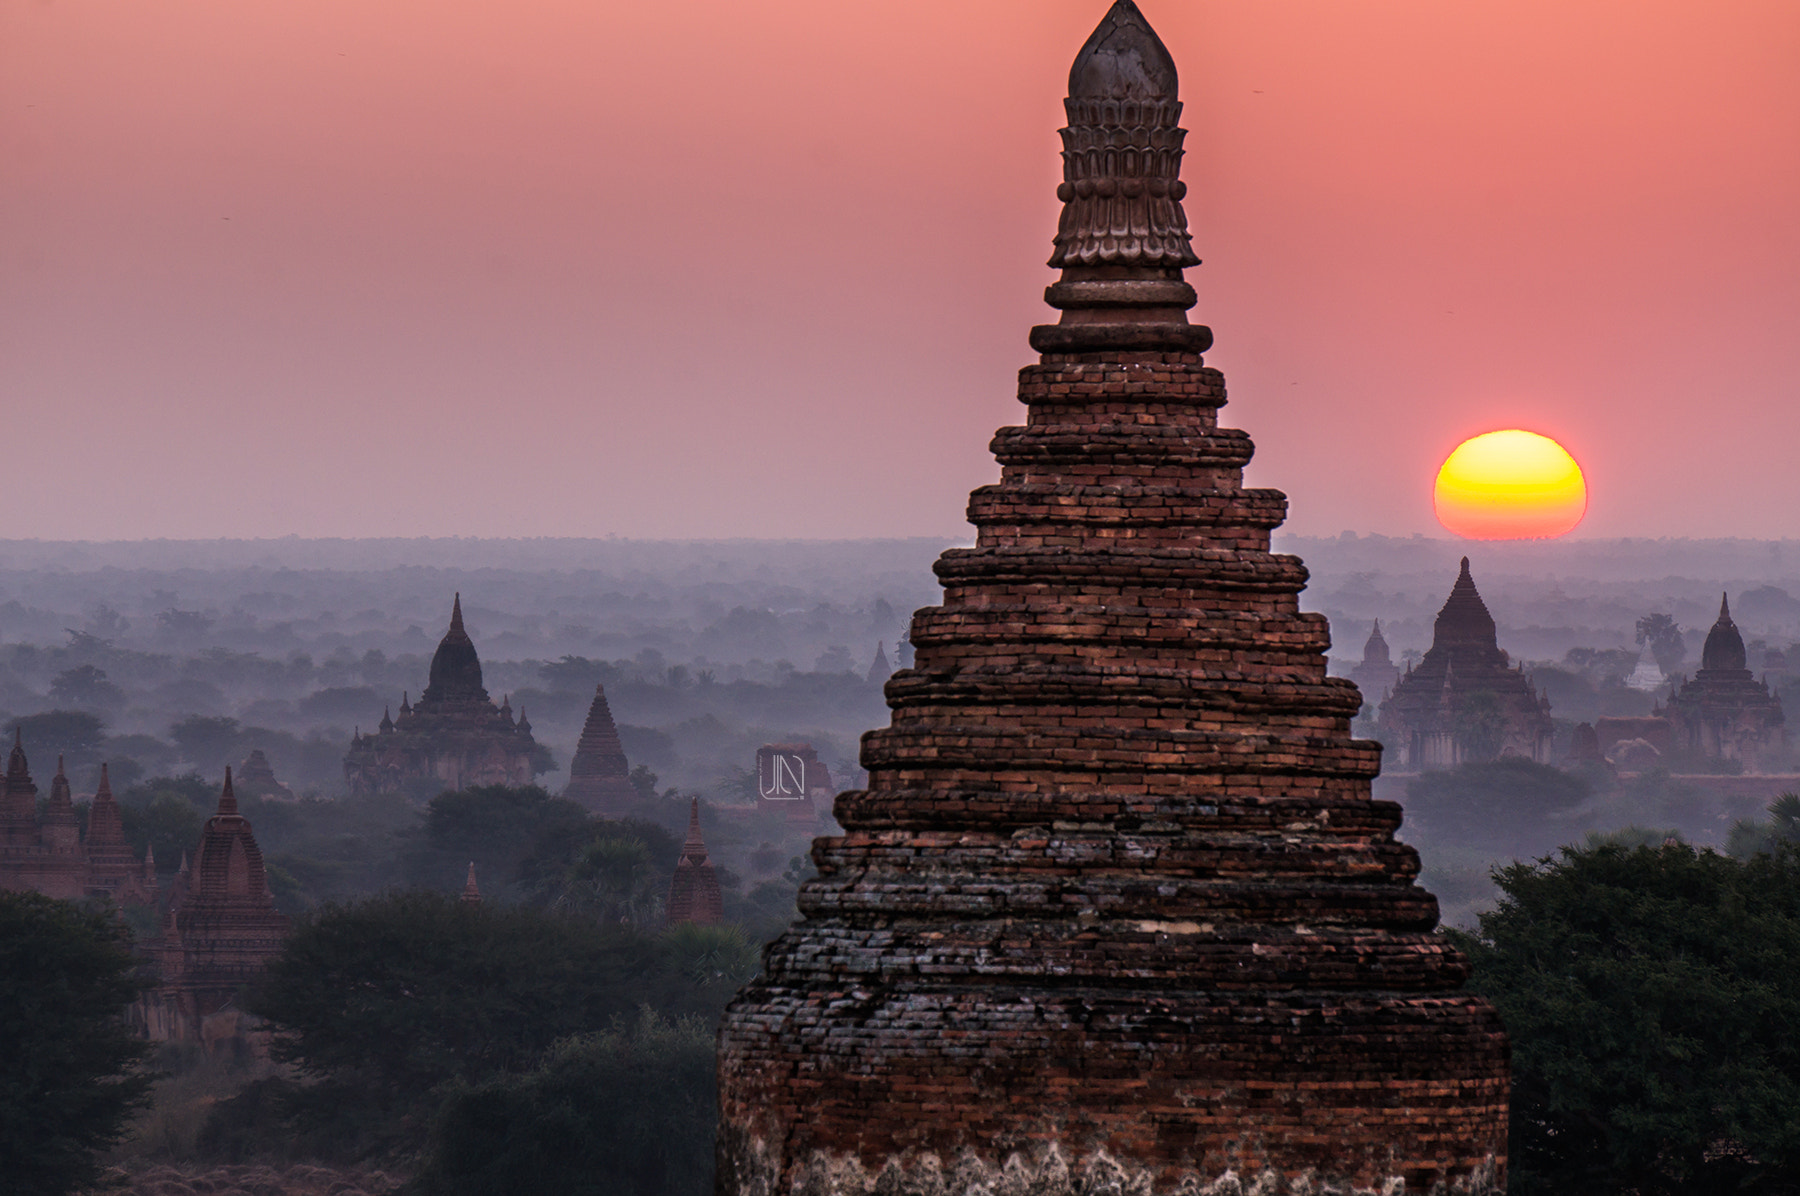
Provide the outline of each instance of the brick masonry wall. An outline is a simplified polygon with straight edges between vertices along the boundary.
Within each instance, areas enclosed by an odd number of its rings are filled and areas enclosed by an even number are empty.
[[[1019,375],[1028,421],[993,438],[1002,480],[971,495],[976,547],[946,552],[937,565],[945,601],[914,617],[915,665],[887,682],[892,724],[864,738],[869,787],[837,798],[842,835],[814,844],[819,876],[801,891],[803,921],[770,947],[762,975],[733,1002],[721,1031],[722,1194],[1176,1192],[1343,1190],[1488,1192],[1503,1186],[1507,1091],[1506,1041],[1492,1009],[1460,991],[1467,965],[1436,936],[1437,902],[1415,884],[1417,853],[1394,840],[1400,807],[1369,797],[1379,750],[1348,735],[1361,698],[1348,682],[1326,677],[1327,624],[1296,607],[1307,574],[1300,560],[1268,551],[1286,498],[1240,485],[1250,438],[1216,424],[1225,382],[1194,353],[1049,354]]]

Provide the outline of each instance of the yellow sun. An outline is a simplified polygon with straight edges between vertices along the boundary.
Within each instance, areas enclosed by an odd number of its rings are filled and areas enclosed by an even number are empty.
[[[1512,429],[1481,434],[1462,443],[1444,461],[1438,473],[1434,493],[1434,509],[1441,524],[1450,531],[1466,538],[1487,540],[1502,539],[1551,538],[1567,533],[1580,523],[1587,509],[1587,486],[1579,464],[1558,442],[1533,432]]]

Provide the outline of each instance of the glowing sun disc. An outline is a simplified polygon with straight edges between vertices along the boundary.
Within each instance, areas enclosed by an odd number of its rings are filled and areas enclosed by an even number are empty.
[[[1512,429],[1481,434],[1463,442],[1444,461],[1437,474],[1433,505],[1440,524],[1456,535],[1479,540],[1549,538],[1564,535],[1579,525],[1587,510],[1587,487],[1581,468],[1572,455],[1556,441],[1533,432]]]

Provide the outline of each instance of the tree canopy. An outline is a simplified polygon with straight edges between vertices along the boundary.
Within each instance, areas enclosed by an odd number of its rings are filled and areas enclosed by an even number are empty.
[[[527,1072],[559,1039],[602,1031],[646,1006],[672,1018],[698,1014],[711,1020],[755,969],[756,949],[734,928],[705,928],[694,934],[648,935],[522,906],[463,902],[445,894],[412,889],[351,905],[326,905],[300,921],[248,1001],[249,1008],[275,1025],[274,1057],[297,1065],[316,1084],[293,1093],[297,1120],[337,1144],[379,1152],[418,1138],[450,1084],[476,1085],[500,1075]]]
[[[1642,1195],[1791,1192],[1800,1178],[1800,1038],[1800,992],[1791,981],[1800,950],[1800,853],[1788,846],[1745,862],[1679,845],[1631,849],[1605,844],[1495,871],[1503,897],[1472,936],[1450,931],[1474,964],[1470,987],[1495,1002],[1513,1040],[1512,1191],[1521,1193],[1634,1192]]]
[[[8,1043],[0,1053],[0,1157],[5,1190],[15,1196],[52,1196],[82,1187],[96,1178],[95,1153],[119,1139],[132,1112],[147,1101],[152,1078],[138,1067],[148,1048],[128,1031],[122,1014],[140,990],[125,931],[104,912],[30,893],[0,892],[0,1021]]]
[[[527,1074],[502,1076],[452,1092],[436,1124],[418,1188],[444,1196],[505,1196],[524,1191],[584,1196],[704,1196],[712,1191],[716,1090],[713,1026],[698,1016],[669,1021],[647,1011],[634,1025],[617,1024],[605,1032],[562,1040]]]
[[[1425,773],[1408,783],[1404,804],[1406,826],[1434,843],[1476,845],[1507,854],[1527,857],[1548,849],[1564,837],[1550,820],[1578,805],[1593,792],[1585,778],[1521,758],[1509,757],[1496,760],[1465,764],[1451,770]]]

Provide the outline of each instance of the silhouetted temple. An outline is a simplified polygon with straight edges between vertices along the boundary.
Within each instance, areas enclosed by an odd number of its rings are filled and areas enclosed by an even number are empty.
[[[692,802],[688,832],[672,880],[666,907],[666,921],[671,924],[686,922],[701,924],[714,924],[723,920],[722,893],[714,866],[710,863],[700,829],[697,798]]]
[[[1361,698],[1350,681],[1326,676],[1327,621],[1297,608],[1306,573],[1299,559],[1269,551],[1285,497],[1241,485],[1250,439],[1217,424],[1224,378],[1200,359],[1212,335],[1185,318],[1196,299],[1181,270],[1194,263],[1183,213],[1175,64],[1132,3],[1118,0],[1076,59],[1070,78],[1056,282],[1046,294],[1063,319],[1031,333],[1042,359],[1019,374],[1027,423],[995,435],[1002,480],[971,495],[976,544],[938,559],[944,602],[913,617],[914,662],[886,684],[893,725],[863,738],[869,788],[837,796],[842,835],[814,842],[819,875],[800,890],[802,920],[768,947],[762,972],[729,1006],[720,1033],[719,1193],[1047,1194],[1253,1191],[1497,1192],[1503,1183],[1508,1094],[1506,1040],[1494,1010],[1462,989],[1467,962],[1436,933],[1437,902],[1414,884],[1418,854],[1394,839],[1400,807],[1370,798],[1380,749],[1348,732]]]
[[[459,594],[454,598],[450,626],[433,656],[427,686],[416,707],[403,698],[397,720],[385,712],[375,735],[356,734],[344,763],[345,780],[352,794],[406,792],[411,781],[432,780],[451,790],[480,785],[529,785],[539,770],[539,754],[523,709],[515,724],[508,702],[496,708],[484,687],[478,654],[464,627]]]
[[[1392,662],[1390,651],[1377,619],[1365,644],[1362,660],[1350,671],[1350,678],[1357,686],[1363,698],[1365,712],[1372,715],[1400,680],[1400,670]]]
[[[561,795],[602,813],[629,808],[642,800],[642,796],[630,782],[630,769],[602,685],[597,684],[594,697],[570,767],[570,780]]]
[[[153,859],[139,860],[126,843],[120,813],[103,763],[98,790],[90,810],[88,833],[84,841],[61,757],[42,815],[21,736],[17,732],[0,789],[0,890],[33,891],[61,899],[107,896],[119,903],[151,904],[157,889]]]
[[[1779,698],[1748,669],[1744,642],[1730,615],[1727,596],[1722,595],[1720,614],[1704,642],[1701,667],[1692,679],[1679,679],[1665,708],[1658,712],[1672,724],[1674,748],[1710,757],[1740,761],[1753,772],[1785,748],[1785,717]]]
[[[263,860],[249,821],[240,813],[228,767],[215,814],[207,820],[190,864],[186,861],[169,893],[161,939],[147,949],[158,971],[158,986],[138,1003],[139,1016],[151,1038],[192,1039],[200,1036],[203,1020],[230,1007],[239,988],[257,978],[269,960],[280,952],[288,930],[288,918],[276,911]]]
[[[893,669],[885,652],[885,642],[880,642],[877,646],[876,652],[866,675],[866,680],[872,684],[883,683],[892,673]]]
[[[242,796],[262,798],[268,800],[293,800],[295,795],[292,789],[279,781],[263,750],[254,748],[238,768],[236,787]]]
[[[1468,558],[1464,557],[1451,593],[1435,622],[1433,644],[1416,668],[1408,668],[1380,709],[1378,726],[1400,771],[1450,768],[1466,762],[1518,756],[1545,764],[1550,760],[1555,732],[1548,699],[1537,691],[1522,670],[1511,667],[1509,655],[1498,647],[1496,626],[1472,579]]]

